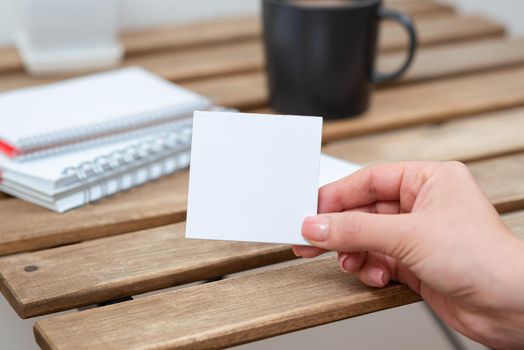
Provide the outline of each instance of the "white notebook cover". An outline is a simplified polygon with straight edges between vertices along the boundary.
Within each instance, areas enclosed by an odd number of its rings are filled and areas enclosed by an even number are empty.
[[[86,140],[104,135],[126,132],[138,128],[146,127],[165,120],[171,120],[181,114],[190,115],[194,109],[205,109],[211,105],[210,101],[201,96],[169,82],[141,68],[131,67],[108,72],[100,73],[47,85],[22,89],[0,94],[0,150],[10,156],[15,156],[57,146]]]

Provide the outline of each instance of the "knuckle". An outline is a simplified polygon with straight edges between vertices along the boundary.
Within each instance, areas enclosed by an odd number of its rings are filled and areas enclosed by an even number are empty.
[[[361,229],[360,220],[357,219],[358,213],[344,213],[336,223],[333,232],[330,232],[329,240],[334,244],[338,246],[344,246],[346,245],[357,236]]]
[[[449,161],[444,163],[444,165],[446,168],[446,170],[452,173],[457,174],[469,174],[469,170],[467,166],[463,163],[459,161]]]

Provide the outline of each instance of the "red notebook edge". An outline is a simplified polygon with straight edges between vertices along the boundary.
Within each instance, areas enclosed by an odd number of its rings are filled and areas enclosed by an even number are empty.
[[[21,155],[22,152],[16,147],[3,140],[0,139],[0,152],[4,153],[7,156],[11,158]]]

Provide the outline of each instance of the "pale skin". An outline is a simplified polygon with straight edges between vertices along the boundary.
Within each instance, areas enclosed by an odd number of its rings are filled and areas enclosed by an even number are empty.
[[[419,294],[427,303],[449,326],[466,336],[492,348],[503,349],[524,349],[524,243],[510,232],[464,165],[457,162],[405,162],[375,166],[364,169],[322,188],[319,193],[319,215],[304,219],[302,234],[314,247],[293,246],[294,254],[307,258],[317,257],[327,251],[338,251],[340,269],[356,276],[364,283],[372,287],[385,287],[391,280],[405,284]]]

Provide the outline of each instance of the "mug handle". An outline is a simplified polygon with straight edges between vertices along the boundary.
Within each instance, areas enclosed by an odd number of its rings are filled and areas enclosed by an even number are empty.
[[[382,19],[397,21],[407,30],[409,38],[408,55],[406,60],[402,66],[397,71],[389,73],[374,72],[372,78],[373,83],[379,84],[380,83],[384,83],[398,78],[408,69],[412,62],[416,52],[417,44],[417,36],[414,24],[409,17],[399,12],[387,9],[380,9],[379,16]]]

